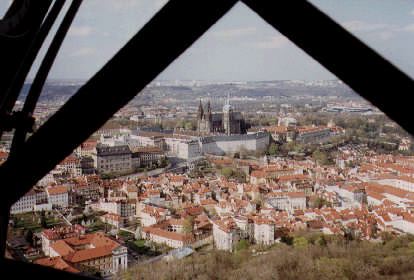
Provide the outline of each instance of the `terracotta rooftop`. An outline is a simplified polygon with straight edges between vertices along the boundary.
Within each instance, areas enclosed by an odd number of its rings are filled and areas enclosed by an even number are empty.
[[[35,260],[34,263],[40,265],[50,267],[56,269],[65,271],[73,273],[79,273],[80,271],[70,265],[61,258],[63,257],[56,257],[50,258],[46,257],[48,258],[43,258]]]
[[[65,256],[71,253],[75,252],[75,250],[70,247],[66,242],[62,240],[59,240],[50,245],[50,246],[55,252],[61,256]]]
[[[49,195],[57,195],[67,193],[68,189],[66,186],[54,186],[56,187],[51,187],[47,188],[47,193],[48,191]]]
[[[102,246],[102,247],[80,250],[72,253],[64,257],[64,259],[72,263],[76,263],[81,262],[92,259],[100,258],[102,257],[111,255],[114,248],[111,246]]]
[[[182,234],[175,232],[169,232],[169,231],[154,227],[145,227],[144,226],[143,231],[150,234],[159,236],[168,239],[185,242],[189,242],[193,240],[193,236],[191,235],[186,234]]]

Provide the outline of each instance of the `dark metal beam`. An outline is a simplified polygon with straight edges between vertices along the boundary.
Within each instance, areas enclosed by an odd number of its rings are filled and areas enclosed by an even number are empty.
[[[362,42],[307,1],[298,0],[280,1],[256,0],[242,0],[246,4],[265,20],[325,67],[364,98],[371,102],[410,133],[414,135],[414,127],[412,123],[412,102],[403,102],[414,94],[414,81],[404,73]]]
[[[50,70],[55,60],[59,50],[83,0],[73,0],[58,29],[49,47],[37,73],[28,93],[22,110],[23,118],[28,118],[32,117],[34,111],[44,85],[48,76]],[[17,127],[15,131],[11,148],[11,156],[19,151],[19,147],[24,144],[29,129],[24,126],[20,127]],[[60,2],[59,0],[55,5]],[[16,100],[13,101],[13,105],[14,103]]]
[[[42,266],[29,263],[7,259],[3,259],[0,264],[1,272],[5,275],[12,275],[12,279],[32,279],[30,278],[39,279],[68,279],[81,280],[102,279],[102,278],[87,276],[79,274],[70,273],[65,271],[59,270],[49,267]]]
[[[19,95],[24,84],[24,82],[39,51],[45,40],[64,5],[66,0],[55,1],[55,2],[50,10],[32,42],[21,63],[21,64],[16,73],[13,72],[9,73],[15,75],[10,85],[7,89],[3,98],[0,98],[0,115],[10,113]],[[1,139],[3,127],[0,124],[0,139]],[[6,69],[9,71],[11,69]]]
[[[6,93],[23,63],[35,37],[38,33],[39,29],[52,2],[52,0],[37,1],[29,0],[14,0],[5,17],[0,20],[0,44],[1,48],[0,57],[1,64],[0,69],[0,104],[3,104],[7,97]],[[2,105],[0,112],[0,118],[5,112],[3,106]]]
[[[15,157],[10,157],[0,168],[0,181],[3,187],[2,206],[7,207],[16,201],[36,183],[110,118],[182,53],[235,4],[237,0],[171,0],[98,72],[56,113],[35,133],[26,142]]]
[[[9,212],[9,208],[0,208],[0,266],[5,256],[6,244],[8,230]]]

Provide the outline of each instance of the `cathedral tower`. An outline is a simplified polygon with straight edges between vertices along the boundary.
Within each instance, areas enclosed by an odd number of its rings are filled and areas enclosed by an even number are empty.
[[[224,131],[227,135],[231,135],[232,131],[232,121],[233,109],[231,105],[230,104],[230,96],[229,93],[225,104],[223,107],[223,118],[222,123],[223,121],[223,127]]]

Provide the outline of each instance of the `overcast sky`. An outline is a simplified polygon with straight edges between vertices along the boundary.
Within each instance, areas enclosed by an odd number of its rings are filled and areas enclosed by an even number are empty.
[[[243,4],[239,3],[198,41],[162,73],[157,79],[176,80],[205,80],[228,81],[297,79],[304,80],[335,79],[335,77],[276,31]],[[50,75],[51,79],[86,79],[99,69],[132,35],[136,33],[167,0],[85,0],[81,7],[61,50]],[[403,0],[312,0],[312,2],[411,76],[414,77],[414,15],[414,1]],[[0,0],[0,12],[4,12],[9,0]]]

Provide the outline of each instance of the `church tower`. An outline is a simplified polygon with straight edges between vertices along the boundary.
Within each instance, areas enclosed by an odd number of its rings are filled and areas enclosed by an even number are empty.
[[[212,114],[210,100],[209,100],[207,104],[207,116],[206,120],[207,118],[211,123],[212,119]]]
[[[232,121],[233,109],[231,105],[230,104],[230,96],[229,93],[226,102],[226,103],[223,107],[223,127],[224,131],[227,135],[231,135],[232,131],[231,127],[232,125]]]
[[[210,101],[208,101],[207,106],[205,111],[203,107],[201,100],[200,101],[197,114],[197,122],[198,132],[201,134],[208,134],[213,131],[212,116]]]
[[[210,101],[208,101],[207,106],[207,111],[205,113],[204,117],[206,129],[206,131],[210,133],[211,132],[213,131],[212,116],[211,106]]]
[[[204,112],[202,104],[201,99],[200,100],[198,110],[197,116],[199,121],[200,120],[203,118]]]
[[[204,127],[204,112],[202,104],[201,99],[200,100],[197,115],[197,128],[199,133],[203,133]]]

